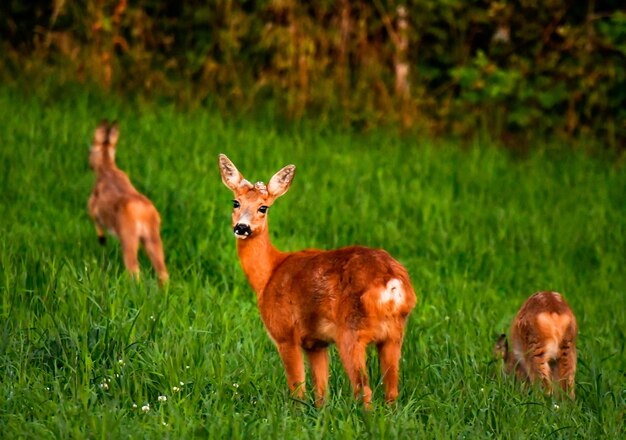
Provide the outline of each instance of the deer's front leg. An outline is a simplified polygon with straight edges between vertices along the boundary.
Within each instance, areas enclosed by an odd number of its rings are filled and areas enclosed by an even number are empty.
[[[303,399],[305,392],[305,370],[301,350],[299,345],[290,342],[288,343],[279,343],[278,346],[279,353],[283,362],[286,373],[288,383],[291,393],[298,398]]]
[[[94,221],[96,232],[100,245],[105,245],[106,243],[106,238],[104,229],[96,222],[98,221]]]
[[[92,194],[89,199],[88,204],[89,215],[90,215],[94,223],[98,240],[101,245],[106,245],[106,240],[104,228],[100,225],[97,219],[96,210],[97,200],[94,194]]]

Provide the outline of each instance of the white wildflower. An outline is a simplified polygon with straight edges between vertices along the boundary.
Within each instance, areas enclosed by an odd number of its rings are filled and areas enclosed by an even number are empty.
[[[137,409],[137,407],[138,407],[136,403],[134,403],[133,402],[132,407],[133,410]]]
[[[167,401],[167,397],[165,395],[162,395],[158,396],[158,401],[161,402],[165,402]]]
[[[173,393],[174,391],[175,393],[180,391],[180,388],[176,386],[173,386],[172,389]]]
[[[553,407],[555,410],[559,410],[560,406],[558,404],[554,403],[553,406]]]
[[[149,404],[146,404],[141,408],[144,413],[147,413],[150,409],[150,408]]]
[[[233,383],[233,387],[237,389],[238,387],[239,389],[239,384],[237,383]]]

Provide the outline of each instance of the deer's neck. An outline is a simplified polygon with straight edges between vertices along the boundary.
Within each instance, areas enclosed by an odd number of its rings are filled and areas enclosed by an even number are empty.
[[[276,267],[283,261],[287,254],[277,250],[271,243],[267,227],[265,230],[257,235],[241,240],[237,239],[237,250],[242,268],[251,286],[256,293],[259,300],[261,299],[264,290]]]
[[[503,360],[504,360],[505,370],[507,374],[508,374],[512,373],[515,369],[516,367],[516,363],[515,358],[512,354],[507,347],[504,353]]]
[[[101,178],[117,170],[116,164],[112,161],[108,160],[109,161],[105,161],[95,168],[95,173],[97,178]]]

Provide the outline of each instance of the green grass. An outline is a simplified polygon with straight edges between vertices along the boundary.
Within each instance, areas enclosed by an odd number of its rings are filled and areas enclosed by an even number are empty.
[[[192,438],[380,438],[623,438],[626,401],[626,269],[626,172],[623,166],[567,148],[542,146],[521,159],[485,144],[466,148],[399,137],[380,132],[360,136],[306,125],[286,128],[269,117],[227,121],[212,111],[183,113],[170,106],[137,105],[76,89],[30,95],[5,86],[0,89],[2,136],[0,171],[0,431],[2,438]],[[313,247],[329,249],[353,243],[385,248],[407,267],[420,300],[408,323],[401,368],[401,391],[396,406],[385,407],[376,357],[372,350],[368,363],[374,391],[374,408],[366,413],[353,399],[348,380],[333,348],[328,403],[321,410],[289,398],[281,362],[261,323],[253,294],[238,264],[230,226],[231,194],[221,183],[216,160],[219,152],[226,153],[250,181],[266,180],[283,165],[294,162],[298,172],[289,192],[277,202],[269,217],[274,244],[285,251]],[[85,207],[94,179],[86,161],[94,126],[105,116],[122,122],[117,163],[162,212],[162,234],[172,283],[161,291],[144,254],[141,258],[143,282],[134,284],[125,274],[118,242],[110,238],[106,247],[100,247]],[[497,334],[503,332],[527,295],[544,288],[562,291],[576,313],[580,327],[576,402],[554,401],[502,377],[490,354]]]

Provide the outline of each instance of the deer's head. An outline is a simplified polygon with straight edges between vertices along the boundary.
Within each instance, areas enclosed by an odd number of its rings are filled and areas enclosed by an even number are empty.
[[[497,360],[501,359],[507,362],[509,358],[509,348],[507,339],[506,334],[501,334],[495,344],[493,352],[494,356]]]
[[[224,154],[219,155],[219,165],[223,183],[234,192],[232,219],[232,225],[235,236],[241,240],[258,234],[267,228],[267,212],[277,198],[286,193],[290,186],[295,174],[295,165],[286,166],[276,173],[270,180],[267,186],[262,182],[253,184],[246,180],[231,161]]]

